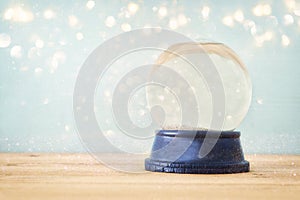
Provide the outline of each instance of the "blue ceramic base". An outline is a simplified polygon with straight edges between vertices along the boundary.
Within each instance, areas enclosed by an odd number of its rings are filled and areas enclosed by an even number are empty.
[[[145,168],[147,171],[160,172],[180,173],[201,174],[215,174],[234,173],[249,172],[249,161],[244,160],[244,157],[240,142],[240,132],[236,131],[227,131],[219,133],[217,132],[209,132],[201,130],[196,131],[194,130],[159,130],[156,135],[150,158],[145,160]],[[216,142],[215,144],[209,153],[203,157],[199,156],[200,149],[204,142],[204,137],[207,144],[211,142]]]

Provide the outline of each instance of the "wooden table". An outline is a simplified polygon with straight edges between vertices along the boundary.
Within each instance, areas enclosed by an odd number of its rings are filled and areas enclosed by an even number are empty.
[[[106,167],[98,162],[88,154],[34,154],[0,153],[0,199],[71,199],[90,199],[111,198],[130,199],[134,198],[141,199],[239,199],[300,199],[300,155],[252,155],[246,156],[247,160],[251,162],[251,172],[238,174],[212,175],[199,175],[179,174],[157,173],[150,172],[140,173],[131,173],[119,172]],[[130,165],[129,161],[126,165]]]

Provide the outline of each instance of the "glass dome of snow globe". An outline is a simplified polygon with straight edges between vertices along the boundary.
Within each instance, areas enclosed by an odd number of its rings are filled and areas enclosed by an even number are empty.
[[[147,99],[150,107],[154,108],[159,104],[163,109],[157,114],[153,113],[153,120],[156,120],[161,128],[156,134],[150,158],[146,159],[145,164],[146,170],[151,171],[183,173],[232,173],[245,172],[249,171],[249,163],[244,160],[243,152],[240,143],[240,132],[235,130],[245,117],[250,106],[252,93],[252,86],[248,71],[243,63],[235,52],[227,46],[221,43],[209,42],[194,42],[190,43],[182,43],[173,45],[163,52],[158,58],[156,64],[153,68],[151,75],[166,79],[167,86],[152,86],[147,88]]]

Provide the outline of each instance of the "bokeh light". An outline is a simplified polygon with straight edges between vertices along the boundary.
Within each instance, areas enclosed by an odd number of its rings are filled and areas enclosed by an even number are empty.
[[[298,55],[300,50],[300,2],[295,0],[261,1],[235,1],[231,3],[219,1],[111,1],[80,0],[60,1],[56,0],[50,1],[18,0],[20,1],[0,1],[0,8],[0,66],[0,151],[85,151],[77,137],[72,111],[72,97],[74,85],[80,67],[92,51],[104,41],[118,34],[145,27],[159,27],[176,31],[188,36],[196,40],[207,39],[211,41],[221,42],[227,45],[237,52],[248,68],[253,84],[253,101],[246,119],[239,128],[243,131],[244,146],[246,152],[279,153],[300,153],[300,126],[298,120],[300,116],[300,94],[298,88],[300,84],[300,59]],[[117,133],[107,132],[111,135]]]

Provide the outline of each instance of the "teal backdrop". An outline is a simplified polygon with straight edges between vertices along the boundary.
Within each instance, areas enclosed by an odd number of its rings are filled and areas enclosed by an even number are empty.
[[[23,0],[9,1],[1,0],[0,5],[0,152],[79,152],[86,151],[80,141],[73,118],[72,101],[72,95],[77,75],[80,67],[91,52],[104,41],[122,32],[144,27],[159,27],[174,30],[195,39],[203,38],[224,43],[233,49],[239,55],[246,65],[249,71],[253,86],[253,98],[248,114],[243,122],[237,129],[242,132],[242,142],[245,153],[282,153],[300,154],[300,36],[300,2],[291,0],[239,1],[155,1],[88,1],[56,0],[46,1]]]

